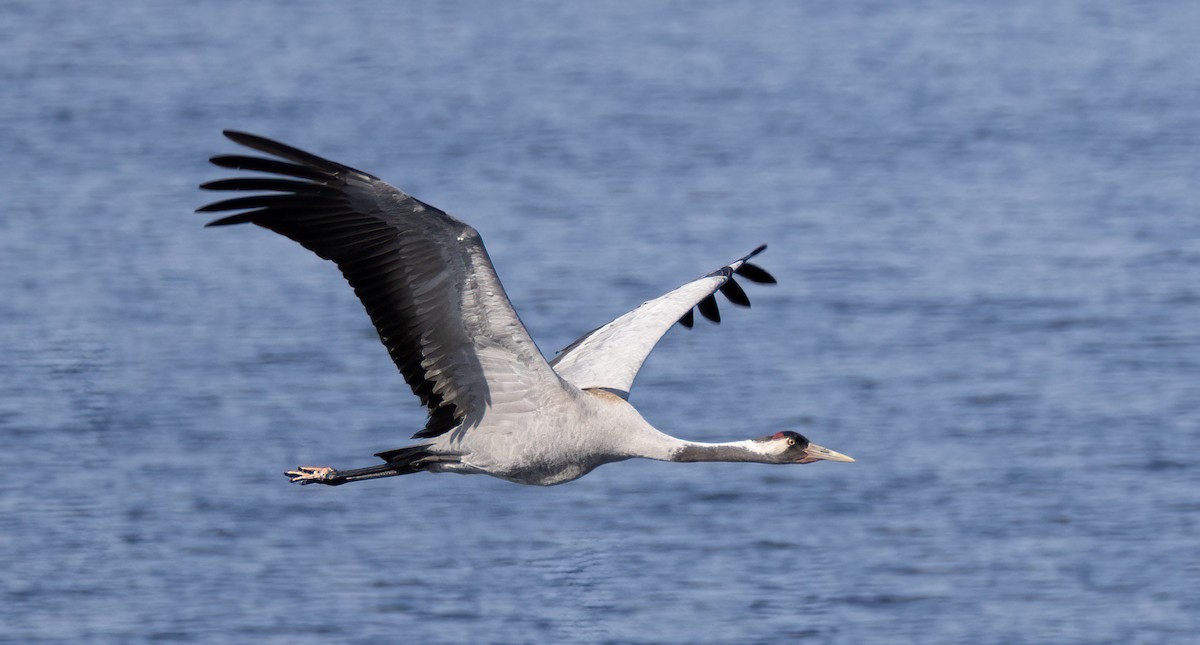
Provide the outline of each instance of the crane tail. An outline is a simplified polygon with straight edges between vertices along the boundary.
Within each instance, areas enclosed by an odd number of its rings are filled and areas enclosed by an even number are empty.
[[[410,467],[415,462],[434,455],[427,449],[433,444],[426,444],[422,445],[409,446],[397,449],[381,452],[375,454],[387,463],[382,466],[396,468]]]

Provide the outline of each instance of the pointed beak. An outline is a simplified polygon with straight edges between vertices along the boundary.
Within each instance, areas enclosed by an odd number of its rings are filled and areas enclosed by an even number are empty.
[[[810,443],[804,452],[804,456],[799,463],[811,463],[820,460],[825,460],[837,462],[855,462],[854,459],[848,456],[814,444]]]

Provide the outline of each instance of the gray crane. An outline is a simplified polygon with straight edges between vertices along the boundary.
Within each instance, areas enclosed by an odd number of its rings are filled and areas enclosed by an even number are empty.
[[[681,440],[654,429],[626,400],[636,374],[656,343],[676,322],[691,328],[695,311],[718,323],[717,290],[736,305],[750,305],[735,276],[757,283],[775,283],[773,276],[749,261],[766,246],[640,306],[575,341],[549,362],[545,360],[510,304],[476,229],[366,173],[256,135],[226,130],[230,140],[276,158],[224,154],[210,159],[218,167],[270,174],[203,183],[202,189],[265,193],[223,200],[200,208],[198,212],[239,211],[207,224],[213,226],[252,223],[287,237],[337,265],[365,307],[385,347],[415,395],[428,409],[428,423],[412,437],[421,443],[376,454],[383,463],[356,469],[302,466],[286,473],[293,483],[333,485],[423,471],[489,475],[522,484],[551,485],[572,481],[601,465],[636,458],[681,462],[721,461],[784,464],[855,460],[812,443],[793,430],[725,444]]]

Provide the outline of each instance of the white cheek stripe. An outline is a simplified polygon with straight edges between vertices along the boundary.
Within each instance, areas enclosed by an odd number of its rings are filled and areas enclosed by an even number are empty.
[[[733,445],[739,445],[754,453],[766,456],[772,456],[779,455],[785,452],[788,447],[785,442],[769,441],[745,440],[737,442],[733,442]]]

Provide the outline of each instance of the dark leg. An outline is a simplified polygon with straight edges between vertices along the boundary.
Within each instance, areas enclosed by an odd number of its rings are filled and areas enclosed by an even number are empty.
[[[285,472],[291,481],[302,485],[319,484],[337,486],[348,482],[410,474],[424,470],[430,463],[445,462],[455,462],[459,460],[458,455],[441,455],[428,452],[426,444],[404,448],[379,454],[387,463],[355,469],[341,471],[328,467],[299,466],[296,470]]]
[[[292,482],[304,485],[317,483],[333,486],[339,485],[352,481],[394,476],[416,472],[420,468],[408,468],[401,470],[390,464],[382,464],[374,466],[341,471],[328,467],[299,466],[296,470],[285,472]]]

